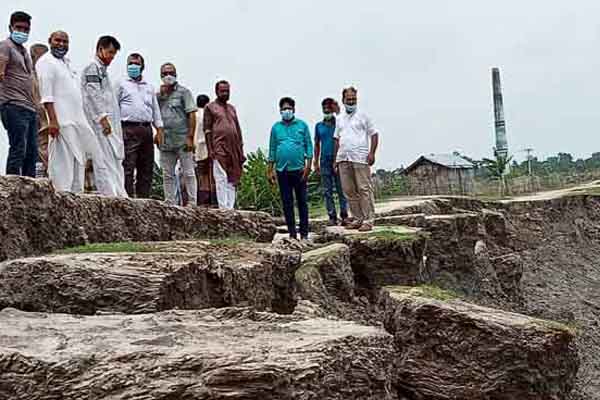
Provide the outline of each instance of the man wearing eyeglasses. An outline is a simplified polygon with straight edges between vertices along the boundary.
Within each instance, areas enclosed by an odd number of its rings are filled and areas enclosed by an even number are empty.
[[[176,205],[176,194],[177,190],[175,177],[177,160],[179,161],[183,170],[183,177],[188,200],[187,206],[197,206],[197,181],[195,173],[194,156],[194,137],[196,129],[196,115],[197,107],[191,91],[178,83],[176,67],[171,63],[167,63],[162,66],[160,71],[162,82],[158,99],[164,127],[162,132],[158,131],[154,141],[160,151],[160,164],[163,171],[163,183],[166,203]]]

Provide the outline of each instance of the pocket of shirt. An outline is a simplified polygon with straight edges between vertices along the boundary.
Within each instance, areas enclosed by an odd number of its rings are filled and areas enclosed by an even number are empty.
[[[293,132],[292,138],[294,143],[298,144],[302,144],[304,141],[304,131],[302,130],[297,130]]]

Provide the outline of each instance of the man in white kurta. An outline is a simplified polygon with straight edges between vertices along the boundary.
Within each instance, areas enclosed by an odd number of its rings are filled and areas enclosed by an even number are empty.
[[[109,196],[128,197],[125,187],[123,163],[124,157],[124,145],[121,124],[120,111],[116,91],[107,73],[107,69],[121,47],[119,43],[113,36],[102,36],[98,41],[95,59],[84,69],[81,79],[84,112],[97,138],[100,150],[99,154],[103,159],[106,172],[99,176],[96,172],[96,156],[92,154],[96,184],[98,190],[101,194]]]
[[[83,192],[84,184],[84,175],[85,153],[82,143],[96,139],[83,112],[81,94],[78,77],[66,56],[68,49],[68,35],[63,32],[54,32],[50,37],[50,43],[51,51],[42,56],[38,61],[36,67],[39,83],[41,101],[49,118],[48,169],[48,175],[57,190],[78,193]]]

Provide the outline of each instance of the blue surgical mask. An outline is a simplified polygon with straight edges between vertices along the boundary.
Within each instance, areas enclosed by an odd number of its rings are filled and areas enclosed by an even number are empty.
[[[334,118],[334,114],[332,113],[325,113],[324,115],[324,119],[327,120],[332,120]]]
[[[11,31],[11,39],[16,43],[20,45],[21,45],[27,42],[29,37],[29,34],[24,32],[17,31],[13,31],[12,33]]]
[[[283,120],[286,121],[291,121],[294,117],[294,112],[293,110],[285,109],[287,110],[282,110],[280,113]]]
[[[51,51],[52,55],[57,58],[59,59],[63,59],[66,54],[67,54],[68,50],[69,49],[61,48],[52,48]]]
[[[345,109],[348,114],[350,114],[354,113],[357,109],[357,105],[346,105],[345,103]]]
[[[141,65],[133,64],[129,64],[127,67],[127,72],[129,77],[133,79],[136,79],[140,77],[142,73],[142,69]]]

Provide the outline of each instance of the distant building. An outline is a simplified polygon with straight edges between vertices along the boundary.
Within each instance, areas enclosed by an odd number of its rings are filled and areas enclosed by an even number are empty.
[[[475,167],[472,162],[462,157],[458,153],[452,154],[434,154],[422,156],[411,165],[405,169],[404,173],[407,177],[408,185],[410,194],[417,195],[465,195],[472,194],[474,190],[474,183]]]

